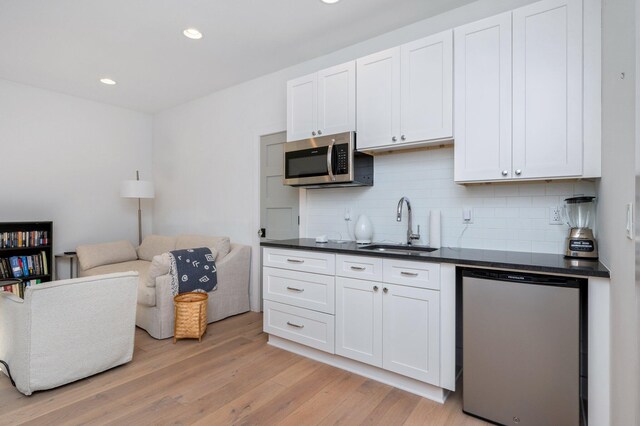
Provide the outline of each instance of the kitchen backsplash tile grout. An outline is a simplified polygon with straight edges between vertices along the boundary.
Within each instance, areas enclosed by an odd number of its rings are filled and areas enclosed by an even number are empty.
[[[552,225],[548,224],[549,208],[563,204],[563,199],[576,194],[595,195],[595,183],[586,181],[568,182],[503,183],[463,186],[453,183],[453,147],[439,149],[383,155],[375,157],[375,174],[373,187],[306,190],[306,238],[324,234],[333,239],[353,239],[353,225],[360,214],[366,214],[373,224],[374,240],[403,242],[406,234],[406,207],[402,222],[396,222],[395,213],[398,200],[405,195],[412,201],[414,227],[420,225],[421,239],[419,244],[428,244],[428,214],[431,209],[440,209],[442,216],[442,246],[561,254],[568,227],[564,225]],[[462,223],[462,207],[473,209],[473,223],[468,225]],[[348,234],[344,214],[347,208],[351,211]]]

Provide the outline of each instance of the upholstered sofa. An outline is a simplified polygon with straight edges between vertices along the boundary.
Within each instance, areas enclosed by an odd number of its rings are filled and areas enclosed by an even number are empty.
[[[172,337],[174,332],[174,310],[171,289],[170,260],[168,252],[174,250],[201,247],[209,247],[215,256],[218,283],[217,289],[209,293],[207,313],[209,323],[250,310],[249,299],[249,282],[251,250],[249,246],[231,243],[229,237],[210,237],[195,235],[180,235],[176,237],[149,235],[136,250],[130,242],[126,241],[78,246],[79,276],[87,276],[132,270],[139,273],[136,325],[144,329],[154,338],[161,339]]]
[[[34,391],[54,388],[101,372],[131,361],[134,349],[137,273],[129,272],[42,283],[25,289],[24,300],[9,292],[0,292],[0,360],[6,361],[17,390],[29,396]],[[6,366],[1,366],[2,371],[9,376]]]

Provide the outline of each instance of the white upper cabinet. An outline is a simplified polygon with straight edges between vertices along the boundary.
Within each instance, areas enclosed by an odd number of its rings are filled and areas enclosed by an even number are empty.
[[[399,140],[400,126],[400,48],[393,48],[364,57],[357,60],[357,148],[361,150],[374,147],[389,145]]]
[[[292,141],[312,137],[312,132],[317,132],[317,73],[312,74],[288,81],[287,86],[287,141]]]
[[[350,131],[354,131],[356,127],[356,72],[355,61],[329,68],[317,73],[318,91],[318,118],[317,125],[319,134],[330,135]]]
[[[401,46],[401,140],[408,142],[451,138],[453,134],[453,42],[451,31],[447,31]]]
[[[292,80],[287,82],[287,141],[292,141],[310,138],[315,136],[335,134],[355,130],[356,108],[355,102],[356,96],[356,85],[355,62],[353,61]]]
[[[546,0],[513,11],[513,170],[516,178],[570,177],[582,175],[582,148],[582,0]]]
[[[450,30],[391,49],[373,54],[357,60],[357,102],[358,108],[357,115],[358,149],[392,148],[404,145],[422,145],[434,140],[449,139],[453,137],[453,112],[452,108],[453,92],[452,63],[453,65],[452,31]]]
[[[583,119],[582,0],[546,0],[455,29],[455,182],[485,182],[505,180],[530,180],[579,177],[583,176],[583,151],[596,152],[600,148],[585,145],[583,137]]]
[[[511,12],[466,25],[455,29],[455,147],[455,181],[499,180],[511,178],[511,151],[512,147],[511,124],[511,83]]]

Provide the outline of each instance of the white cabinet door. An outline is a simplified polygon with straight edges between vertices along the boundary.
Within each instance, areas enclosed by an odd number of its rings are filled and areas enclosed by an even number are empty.
[[[318,128],[317,123],[317,73],[313,73],[287,82],[287,141],[293,141],[312,137]]]
[[[513,170],[516,178],[538,178],[572,176],[581,176],[582,169],[582,0],[546,0],[513,11]]]
[[[387,284],[383,284],[385,289],[383,293],[383,368],[407,376],[439,386],[440,380],[440,322],[440,304],[438,291]]]
[[[357,60],[357,149],[363,149],[395,144],[400,141],[400,48],[398,47],[373,54]]]
[[[336,335],[335,353],[362,362],[380,367],[382,367],[382,284],[376,282],[336,277]]]
[[[454,29],[455,74],[455,142],[454,146],[455,160],[455,181],[459,182],[504,180],[512,178],[511,161],[512,135],[511,130],[512,95],[511,82],[511,45],[512,41],[511,28],[511,13],[508,12]]]
[[[318,88],[318,118],[317,122],[319,134],[326,135],[334,134],[356,130],[356,70],[355,61],[347,63],[332,67],[318,72],[317,76]]]
[[[435,139],[451,138],[453,134],[453,43],[452,29],[444,32],[403,45],[401,51],[401,142],[414,142]]]

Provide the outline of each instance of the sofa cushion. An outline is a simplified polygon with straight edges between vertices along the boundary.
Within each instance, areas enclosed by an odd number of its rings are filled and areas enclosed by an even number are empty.
[[[217,251],[216,261],[222,260],[230,251],[230,241],[229,237],[211,237],[195,235],[181,235],[177,237],[175,248],[176,250],[201,247],[208,247]]]
[[[150,235],[145,238],[140,246],[137,250],[138,258],[142,260],[152,261],[153,257],[169,251],[174,250],[176,241],[175,237],[162,236],[158,235]]]
[[[81,269],[86,270],[100,266],[129,261],[137,260],[137,254],[135,249],[131,242],[124,240],[113,242],[78,246],[76,250]]]
[[[162,254],[154,256],[150,264],[145,285],[148,287],[156,287],[156,278],[160,276],[168,274],[170,272],[171,262],[169,253],[162,253]]]
[[[108,265],[104,265],[94,268],[89,271],[85,271],[84,276],[92,276],[112,273],[117,272],[135,271],[139,273],[139,277],[137,295],[137,303],[143,305],[152,307],[156,305],[156,299],[155,288],[150,288],[145,285],[148,279],[148,277],[150,262],[141,260],[135,260]]]

